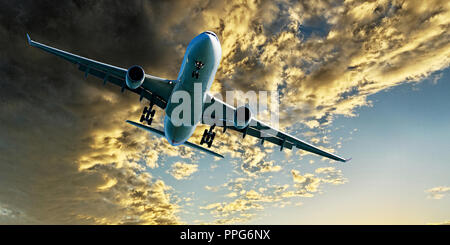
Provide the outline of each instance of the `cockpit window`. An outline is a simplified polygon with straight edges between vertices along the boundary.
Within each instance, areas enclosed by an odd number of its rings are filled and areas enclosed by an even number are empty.
[[[218,36],[213,32],[209,31],[207,31],[204,33],[214,36],[218,41]]]

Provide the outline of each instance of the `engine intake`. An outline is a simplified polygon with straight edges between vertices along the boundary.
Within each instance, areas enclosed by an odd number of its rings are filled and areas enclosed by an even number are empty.
[[[142,67],[136,65],[129,68],[126,75],[126,82],[127,86],[131,89],[135,89],[141,86],[144,81],[145,77],[145,73]]]
[[[239,129],[242,129],[248,126],[250,122],[252,115],[250,108],[247,106],[241,106],[236,109],[235,114],[234,126]]]

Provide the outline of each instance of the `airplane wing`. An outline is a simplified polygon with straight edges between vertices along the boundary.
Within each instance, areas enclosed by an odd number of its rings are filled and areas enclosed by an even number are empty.
[[[325,157],[338,161],[347,162],[351,160],[351,158],[347,159],[321,149],[295,137],[272,127],[269,125],[254,118],[251,118],[249,125],[245,128],[241,129],[237,128],[232,124],[226,124],[222,123],[224,132],[229,129],[242,133],[244,138],[247,134],[248,135],[261,139],[261,144],[267,141],[280,146],[280,150],[283,150],[285,148],[291,149],[294,147]],[[218,103],[222,106],[224,115],[221,117],[217,117],[217,120],[222,120],[228,117],[229,119],[232,114],[231,118],[234,117],[235,108],[218,99],[215,98],[211,95],[207,94],[208,98],[207,99],[208,103],[205,103],[204,110],[213,103]],[[205,124],[210,124],[211,120],[207,123],[204,117],[202,122]]]
[[[127,120],[126,122],[132,125],[145,130],[148,131],[152,132],[161,136],[165,137],[165,133],[164,132],[154,128],[148,126],[143,124],[138,123],[133,121]],[[203,151],[207,153],[217,157],[224,158],[223,155],[217,153],[201,146],[190,142],[188,141],[184,142],[184,146],[185,145],[198,150]]]
[[[127,71],[126,69],[114,66],[83,57],[64,51],[33,41],[27,33],[28,44],[60,57],[68,61],[77,65],[80,71],[84,72],[86,77],[90,74],[103,80],[104,84],[109,82],[121,87],[122,92],[126,89],[140,95],[140,100],[145,98],[159,107],[164,109],[170,96],[176,81],[161,78],[149,75],[146,74],[143,84],[139,87],[135,89],[128,88],[125,81]]]

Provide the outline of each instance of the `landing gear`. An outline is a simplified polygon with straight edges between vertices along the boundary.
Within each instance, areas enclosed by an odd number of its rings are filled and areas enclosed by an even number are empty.
[[[194,65],[195,66],[195,70],[193,70],[192,75],[193,78],[194,76],[197,80],[199,77],[199,70],[200,70],[204,67],[204,63],[203,63],[200,61],[195,60]]]
[[[215,125],[211,126],[209,130],[205,129],[204,133],[200,142],[200,146],[201,145],[205,143],[206,143],[209,149],[211,147],[216,134],[217,133],[213,132],[214,129],[216,125],[214,124]]]
[[[199,70],[203,68],[204,65],[205,64],[200,61],[198,61],[196,60],[194,64],[195,64],[196,69]]]
[[[151,125],[154,117],[155,115],[155,110],[153,108],[154,103],[150,102],[150,106],[149,107],[145,107],[141,116],[140,121],[141,123],[145,121],[149,125]]]
[[[192,73],[192,77],[195,77],[197,80],[199,77],[199,71],[198,70],[194,70]]]

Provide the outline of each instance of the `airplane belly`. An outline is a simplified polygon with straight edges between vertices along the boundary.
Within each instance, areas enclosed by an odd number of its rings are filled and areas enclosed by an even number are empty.
[[[164,126],[165,136],[169,143],[175,146],[178,145],[182,144],[188,140],[194,132],[195,131],[196,125],[192,126],[187,126],[183,125],[179,126],[175,126],[171,121],[169,117],[166,114],[164,121]]]
[[[164,121],[164,129],[167,140],[173,145],[178,145],[183,143],[188,140],[195,130],[196,126],[201,120],[203,110],[202,106],[206,97],[206,93],[211,86],[220,62],[221,52],[220,44],[217,38],[205,32],[194,38],[188,46],[180,71],[177,84],[174,88],[165,110],[166,114]],[[190,105],[183,107],[184,99],[182,94],[189,94]],[[181,125],[178,120],[183,119]],[[179,111],[183,111],[182,116]]]

